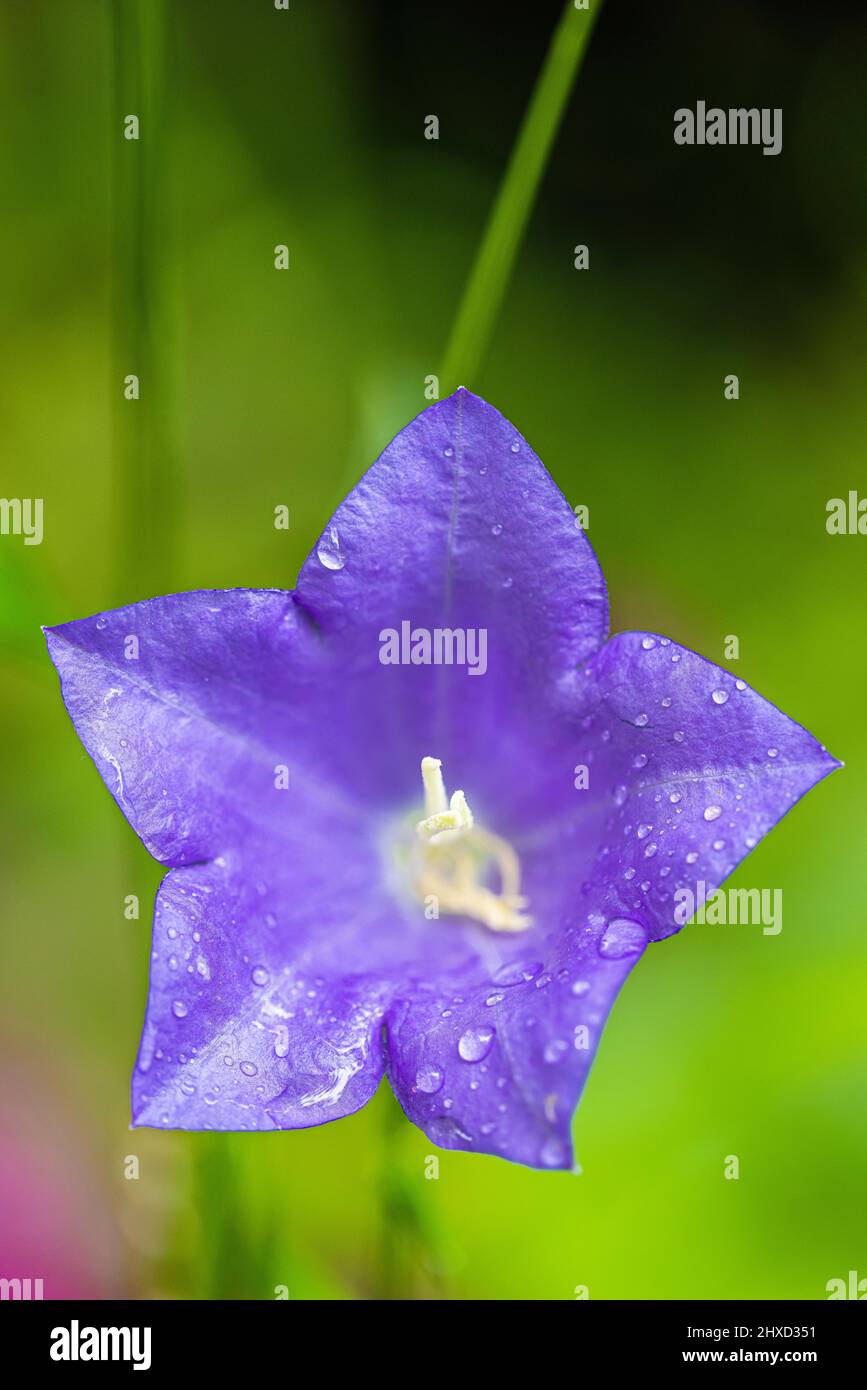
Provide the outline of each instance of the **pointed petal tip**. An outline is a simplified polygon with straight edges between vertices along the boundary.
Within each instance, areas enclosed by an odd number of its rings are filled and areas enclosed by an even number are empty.
[[[459,385],[455,390],[437,402],[431,403],[434,407],[438,404],[440,405],[450,402],[469,402],[481,405],[491,409],[496,409],[484,397],[472,391],[464,385]]]

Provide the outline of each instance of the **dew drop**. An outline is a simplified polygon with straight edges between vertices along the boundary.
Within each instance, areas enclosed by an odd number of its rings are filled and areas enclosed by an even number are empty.
[[[287,1025],[279,1025],[276,1030],[276,1034],[274,1046],[274,1051],[276,1056],[281,1057],[287,1056],[289,1049],[289,1031]]]
[[[516,986],[534,979],[541,971],[543,967],[541,962],[509,962],[499,967],[495,972],[493,978],[496,984],[503,987]]]
[[[503,993],[495,992],[486,998],[485,1002],[487,1007],[494,1007],[503,1001],[505,997]]]
[[[633,767],[639,770],[645,767],[648,761],[648,757],[645,753],[640,753],[633,759]]]
[[[683,731],[677,729],[672,736],[674,741],[679,744],[683,742],[685,736]]]
[[[510,447],[511,452],[514,454],[518,453],[520,449],[520,441],[516,439],[512,443]]]
[[[172,1005],[172,1011],[175,1017],[182,1018],[186,1016],[188,1012],[187,1005],[181,1001],[175,1000]]]
[[[711,805],[706,807],[703,813],[704,821],[711,822],[717,819],[721,814],[721,808],[715,805]]]
[[[319,542],[316,551],[317,557],[322,565],[327,569],[334,571],[342,570],[345,564],[345,556],[341,548],[338,532],[336,526],[329,526]]]
[[[418,1071],[416,1077],[416,1089],[426,1094],[434,1094],[443,1088],[444,1080],[444,1073],[440,1068],[433,1066],[425,1066]]]
[[[648,721],[648,717],[646,713],[640,713],[635,718],[634,722],[636,726],[643,727],[647,725]]]
[[[776,747],[772,747],[767,749],[767,756],[772,759],[778,756],[779,751]]]
[[[718,705],[722,705],[726,703],[729,697],[727,692],[721,689],[717,689],[712,692],[711,697],[714,703]]]
[[[541,1150],[540,1159],[544,1166],[552,1168],[565,1166],[567,1154],[564,1145],[559,1139],[552,1137],[546,1141]]]
[[[641,647],[645,650],[650,650],[655,647],[656,643],[654,638],[647,636],[642,639]]]
[[[645,946],[647,937],[645,930],[638,921],[628,918],[616,918],[609,923],[599,943],[598,949],[600,954],[609,959],[616,959],[638,953]]]
[[[625,785],[619,784],[613,789],[613,798],[615,803],[618,807],[624,804],[628,795],[628,790]]]
[[[463,1060],[469,1062],[480,1062],[490,1053],[494,1039],[494,1030],[490,1028],[472,1028],[463,1034],[458,1043],[458,1053]]]
[[[251,976],[253,983],[258,986],[263,986],[267,984],[269,979],[269,972],[263,967],[260,966],[253,969]]]
[[[638,838],[643,840],[649,835],[652,830],[652,825],[648,823],[644,823],[639,825],[636,832]]]
[[[257,1074],[258,1070],[257,1066],[252,1061],[243,1061],[239,1063],[239,1070],[246,1076],[251,1077]]]
[[[501,534],[503,529],[502,524],[496,522],[491,528],[492,535],[497,536]]]

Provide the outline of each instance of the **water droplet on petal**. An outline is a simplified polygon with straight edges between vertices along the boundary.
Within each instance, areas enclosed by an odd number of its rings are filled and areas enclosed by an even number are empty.
[[[717,689],[712,692],[711,697],[714,703],[718,705],[722,705],[726,703],[729,697],[727,692],[721,689]]]
[[[717,819],[721,814],[721,808],[715,805],[711,805],[706,807],[703,813],[704,821],[711,822]]]
[[[172,1011],[175,1017],[182,1018],[186,1016],[188,1012],[187,1005],[181,1001],[174,1001],[172,1005]]]
[[[633,767],[640,770],[646,766],[648,761],[648,757],[645,753],[640,753],[633,759]]]
[[[647,725],[648,721],[648,717],[646,713],[639,713],[635,718],[634,722],[636,726],[643,727]]]
[[[458,1043],[458,1051],[461,1058],[468,1062],[478,1062],[483,1060],[492,1049],[494,1038],[494,1030],[490,1028],[477,1028],[468,1029],[461,1037]]]
[[[624,804],[628,795],[628,790],[625,785],[619,784],[613,789],[613,798],[615,803],[618,807]]]
[[[767,756],[772,759],[778,756],[779,751],[776,747],[772,747],[767,749]]]
[[[251,976],[253,983],[258,986],[263,986],[267,984],[269,979],[269,974],[266,968],[260,966],[253,969]]]
[[[644,650],[649,650],[655,647],[656,643],[654,638],[647,636],[642,639],[641,645]]]
[[[545,1142],[540,1153],[540,1160],[544,1166],[552,1168],[565,1166],[567,1159],[567,1155],[565,1147],[559,1139],[552,1137]]]
[[[322,565],[329,570],[336,571],[342,570],[345,564],[345,556],[342,550],[336,526],[329,526],[319,542],[316,551],[317,557]]]
[[[436,1094],[444,1085],[444,1073],[440,1068],[429,1065],[421,1068],[416,1075],[416,1088],[426,1094]]]
[[[288,1054],[289,1048],[289,1031],[287,1025],[279,1025],[276,1030],[276,1034],[274,1046],[275,1055],[279,1057],[284,1057]]]
[[[554,1064],[561,1060],[563,1056],[568,1049],[568,1044],[566,1040],[559,1039],[549,1042],[545,1047],[543,1053],[544,1061],[548,1064]]]
[[[586,993],[590,987],[589,982],[582,980],[576,980],[571,987],[571,993],[577,996]]]
[[[503,1001],[506,995],[496,992],[486,998],[485,1002],[488,1007],[494,1007]]]
[[[510,451],[514,454],[518,453],[520,449],[520,441],[515,439],[510,446]]]
[[[239,1063],[239,1070],[246,1076],[251,1077],[257,1074],[258,1070],[257,1066],[252,1061],[243,1061]]]
[[[652,830],[652,825],[647,823],[639,825],[636,832],[638,839],[645,839]]]
[[[495,972],[493,978],[495,983],[500,986],[507,987],[515,986],[530,981],[543,970],[542,963],[534,961],[529,962],[520,961],[518,962],[509,962],[500,966]]]
[[[738,678],[735,683],[737,691],[743,691],[746,687],[746,682]]]
[[[647,934],[643,926],[638,922],[629,918],[616,918],[609,923],[599,943],[598,949],[600,954],[610,959],[617,959],[640,952],[646,944]]]
[[[495,536],[499,536],[502,532],[503,528],[501,523],[495,523],[491,528],[491,533]]]

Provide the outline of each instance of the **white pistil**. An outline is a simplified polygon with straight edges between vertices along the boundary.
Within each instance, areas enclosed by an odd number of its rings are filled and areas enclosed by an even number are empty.
[[[503,839],[476,825],[463,791],[457,790],[448,800],[439,759],[424,757],[421,766],[425,797],[425,817],[416,824],[420,842],[413,857],[412,881],[415,894],[421,901],[434,896],[441,913],[470,917],[497,931],[517,932],[532,926],[532,919],[523,912],[526,902],[520,893],[520,863],[512,847]],[[481,881],[492,862],[500,875],[500,893],[493,892]]]

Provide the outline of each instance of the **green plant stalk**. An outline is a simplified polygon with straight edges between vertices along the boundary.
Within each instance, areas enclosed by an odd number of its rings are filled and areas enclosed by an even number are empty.
[[[572,0],[568,0],[552,38],[546,58],[533,92],[469,278],[447,346],[440,376],[441,392],[446,393],[474,379],[483,360],[549,156],[602,0],[590,0],[590,10],[577,10]]]
[[[168,276],[165,201],[167,150],[162,127],[165,86],[165,0],[108,0],[113,82],[111,120],[113,230],[111,252],[113,338],[111,358],[112,446],[118,513],[117,599],[123,603],[171,590],[176,503],[168,422],[172,348],[165,289]],[[124,139],[123,119],[132,113],[140,118],[139,140]],[[140,399],[126,400],[123,381],[131,374],[139,377]]]

